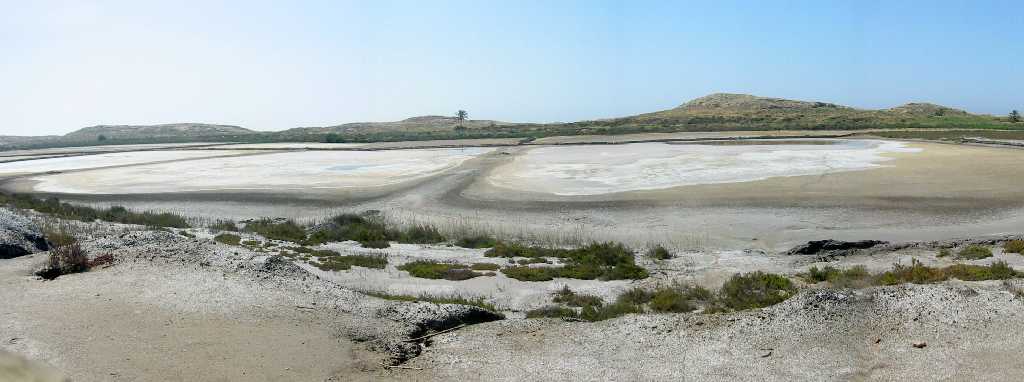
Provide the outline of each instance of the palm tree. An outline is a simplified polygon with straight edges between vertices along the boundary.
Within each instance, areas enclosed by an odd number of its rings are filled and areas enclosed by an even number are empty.
[[[456,114],[456,117],[458,121],[458,125],[459,127],[463,127],[463,125],[464,121],[468,118],[468,114],[469,113],[464,110],[458,110]]]
[[[1020,114],[1017,110],[1012,110],[1009,115],[1009,121],[1015,123],[1020,122],[1021,119]]]

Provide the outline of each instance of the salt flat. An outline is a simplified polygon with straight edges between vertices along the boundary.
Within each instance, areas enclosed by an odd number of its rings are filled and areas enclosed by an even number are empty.
[[[35,160],[0,163],[0,175],[12,175],[74,170],[145,163],[230,155],[242,153],[235,151],[225,151],[215,152],[188,150],[168,150],[166,151],[136,151],[50,158]]]
[[[35,191],[47,192],[109,194],[129,194],[229,190],[267,190],[274,191],[307,190],[383,186],[431,175],[453,167],[470,158],[491,151],[483,148],[390,151],[312,151],[277,153],[251,156],[217,158],[106,169],[79,173],[36,177]],[[32,169],[32,164],[28,163],[24,166]]]
[[[590,145],[541,147],[528,149],[509,163],[494,170],[488,179],[491,184],[509,189],[565,195],[593,195],[628,191],[659,189],[680,186],[755,181],[773,177],[811,175],[868,169],[880,166],[889,159],[884,154],[899,152],[919,152],[920,148],[910,148],[899,142],[857,140],[842,140],[818,145],[765,143],[734,146],[656,143],[638,143],[619,145]]]

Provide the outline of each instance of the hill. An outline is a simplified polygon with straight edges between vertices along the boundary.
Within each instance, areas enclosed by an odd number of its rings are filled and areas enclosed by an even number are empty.
[[[849,129],[872,128],[1010,128],[1009,124],[996,117],[972,114],[959,109],[927,103],[911,103],[888,109],[877,110],[859,109],[825,102],[803,101],[763,97],[741,94],[717,93],[692,100],[672,109],[626,117],[600,121],[587,121],[576,123],[611,127],[620,126],[641,126],[671,128],[688,131],[797,129]]]
[[[431,115],[414,117],[392,122],[360,122],[322,127],[303,127],[284,130],[281,134],[290,135],[323,134],[333,133],[338,134],[375,134],[393,132],[413,133],[418,132],[445,131],[453,130],[458,124],[457,118],[444,116]],[[510,125],[510,123],[490,120],[465,120],[462,125],[468,129],[486,129]]]
[[[248,135],[256,132],[238,126],[195,123],[177,123],[173,124],[147,125],[100,125],[83,128],[63,136],[64,140],[75,141],[89,141],[102,139],[123,140],[168,139],[180,139]]]

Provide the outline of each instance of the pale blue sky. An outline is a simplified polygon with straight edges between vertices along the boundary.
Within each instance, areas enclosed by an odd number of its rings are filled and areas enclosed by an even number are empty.
[[[473,118],[541,122],[605,118],[671,108],[687,100],[713,92],[731,92],[833,102],[864,108],[884,108],[911,101],[929,101],[981,113],[1004,114],[1012,108],[1024,109],[1024,10],[1020,1],[722,1],[693,2],[585,1],[346,2],[220,1],[0,1],[0,135],[58,134],[93,124],[144,124],[188,121],[237,124],[262,131],[360,121],[386,121],[427,114],[450,114],[463,107]]]

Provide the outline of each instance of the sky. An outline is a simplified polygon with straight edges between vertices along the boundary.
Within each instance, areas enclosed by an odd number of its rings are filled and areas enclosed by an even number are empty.
[[[1018,0],[996,1],[519,1],[46,1],[0,0],[0,135],[62,134],[90,125],[195,122],[233,124],[261,131],[362,121],[391,121],[419,115],[449,115],[464,108],[472,118],[522,122],[556,122],[615,117],[672,108],[691,99],[719,91],[835,103],[864,108],[886,108],[913,101],[937,103],[978,113],[1005,115],[1011,109],[1024,109],[1024,7]]]

